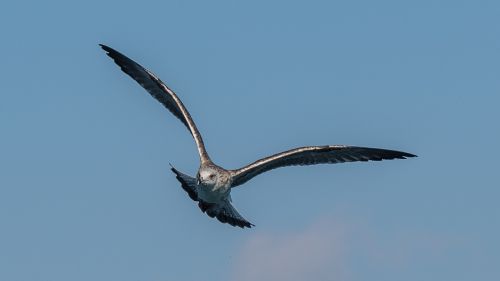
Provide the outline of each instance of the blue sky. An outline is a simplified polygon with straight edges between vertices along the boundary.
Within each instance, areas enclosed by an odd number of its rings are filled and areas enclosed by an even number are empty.
[[[496,1],[254,1],[245,4],[232,1],[101,1],[64,1],[22,1],[3,3],[0,12],[1,55],[0,84],[0,280],[8,280],[305,280],[495,280],[500,278],[500,222],[498,166],[500,83],[500,4]],[[242,215],[257,226],[247,231],[223,225],[201,213],[182,190],[169,169],[169,162],[185,173],[195,174],[198,164],[194,143],[183,125],[115,66],[98,46],[100,42],[116,48],[155,72],[181,97],[197,123],[213,160],[223,167],[236,168],[269,154],[297,146],[317,144],[347,144],[404,150],[421,156],[410,160],[279,169],[256,178],[233,192],[233,200]]]

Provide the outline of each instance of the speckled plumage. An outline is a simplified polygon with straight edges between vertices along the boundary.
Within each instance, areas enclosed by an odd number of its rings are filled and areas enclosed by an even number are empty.
[[[196,178],[191,177],[178,171],[174,167],[170,168],[183,188],[192,200],[197,201],[200,209],[209,216],[225,223],[243,228],[254,226],[243,218],[232,205],[230,193],[232,188],[243,184],[254,177],[262,173],[276,168],[295,165],[305,165],[328,164],[358,161],[375,161],[395,159],[403,159],[416,156],[405,152],[384,149],[339,145],[311,146],[296,148],[258,160],[242,168],[234,170],[227,170],[213,163],[205,148],[202,137],[189,113],[176,94],[170,89],[156,76],[151,72],[119,52],[107,46],[101,44],[102,49],[118,64],[123,71],[136,81],[185,125],[195,140],[200,158],[200,166]]]

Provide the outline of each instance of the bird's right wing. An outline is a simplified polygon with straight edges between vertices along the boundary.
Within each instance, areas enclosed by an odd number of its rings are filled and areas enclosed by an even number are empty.
[[[114,61],[121,69],[138,83],[152,95],[157,100],[163,105],[186,126],[194,138],[199,154],[201,162],[206,162],[210,160],[205,148],[201,135],[189,113],[177,95],[169,88],[155,75],[151,72],[129,58],[117,51],[107,46],[100,44],[102,48]]]
[[[222,201],[218,204],[212,204],[204,202],[200,200],[198,206],[199,204],[200,209],[204,212],[209,216],[213,218],[217,218],[220,222],[229,224],[233,226],[237,226],[241,228],[246,228],[244,227],[250,228],[254,225],[241,216],[231,203],[227,200]]]
[[[276,168],[295,165],[312,165],[319,164],[351,162],[358,161],[375,161],[397,159],[405,159],[409,157],[415,157],[415,155],[409,153],[398,151],[382,149],[340,145],[328,145],[326,146],[312,146],[297,148],[273,155],[259,160],[238,170],[231,170],[232,178],[232,187],[240,185],[260,174]]]

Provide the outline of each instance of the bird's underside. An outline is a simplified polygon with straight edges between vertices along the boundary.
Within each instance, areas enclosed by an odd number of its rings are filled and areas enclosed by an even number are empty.
[[[281,167],[299,165],[329,164],[360,161],[374,161],[398,159],[405,159],[416,155],[400,151],[343,145],[308,146],[292,149],[258,160],[242,168],[234,170],[226,170],[214,164],[211,160],[205,148],[202,137],[189,113],[176,94],[170,89],[156,76],[151,72],[124,55],[111,48],[104,45],[100,45],[122,70],[137,82],[184,124],[194,138],[199,155],[201,164],[196,179],[184,174],[172,167],[173,172],[183,188],[192,200],[196,201],[201,210],[211,217],[228,224],[244,228],[254,226],[244,219],[231,204],[230,192],[232,188],[243,184],[259,174]]]

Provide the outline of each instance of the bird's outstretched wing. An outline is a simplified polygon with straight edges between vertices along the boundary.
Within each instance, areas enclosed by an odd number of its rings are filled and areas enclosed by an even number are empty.
[[[286,166],[299,165],[312,165],[319,164],[351,162],[358,161],[375,161],[397,159],[405,159],[409,157],[415,157],[415,155],[409,153],[398,151],[382,149],[339,145],[331,145],[327,146],[310,146],[293,149],[264,158],[242,168],[237,170],[231,170],[233,180],[232,187],[240,185],[260,174],[273,169]]]
[[[129,58],[117,51],[107,46],[100,44],[102,48],[114,61],[121,69],[123,71],[131,77],[145,89],[157,100],[162,104],[186,126],[192,135],[196,143],[200,158],[202,163],[210,160],[205,148],[201,135],[189,113],[177,95],[170,89],[155,75],[151,72]]]

